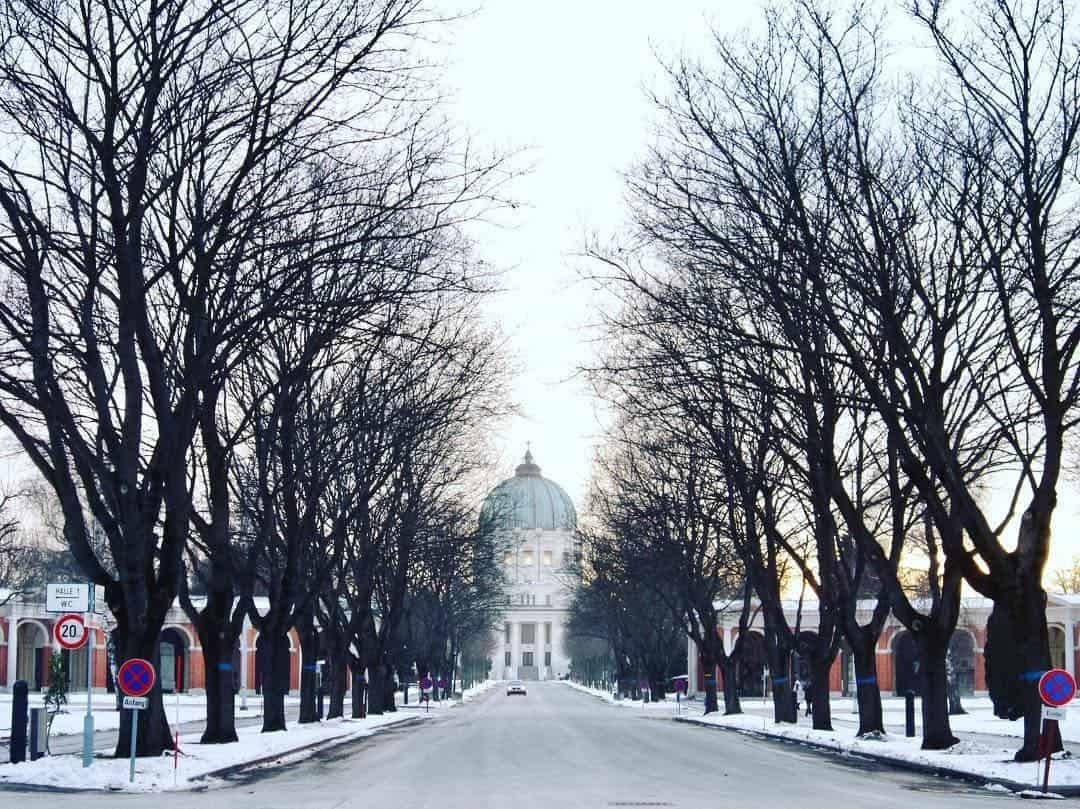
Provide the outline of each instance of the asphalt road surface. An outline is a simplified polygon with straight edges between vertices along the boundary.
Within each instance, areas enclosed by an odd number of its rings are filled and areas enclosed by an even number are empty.
[[[814,753],[800,747],[752,739],[736,733],[697,727],[616,707],[559,683],[530,684],[528,697],[507,697],[502,689],[491,690],[476,701],[427,722],[397,728],[323,752],[299,764],[239,775],[202,793],[161,793],[153,796],[0,792],[0,804],[24,809],[91,807],[127,808],[234,807],[241,809],[338,809],[343,807],[399,809],[610,809],[614,807],[671,807],[675,809],[789,809],[861,809],[926,809],[985,806],[1016,799],[977,787]]]

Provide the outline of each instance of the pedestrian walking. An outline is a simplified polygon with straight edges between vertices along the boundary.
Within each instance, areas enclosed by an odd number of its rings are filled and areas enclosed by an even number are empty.
[[[798,716],[800,705],[801,707],[805,694],[805,688],[802,679],[796,679],[794,686],[795,716]]]
[[[805,716],[810,717],[812,714],[812,703],[810,690],[812,683],[808,680],[803,689],[806,703]]]

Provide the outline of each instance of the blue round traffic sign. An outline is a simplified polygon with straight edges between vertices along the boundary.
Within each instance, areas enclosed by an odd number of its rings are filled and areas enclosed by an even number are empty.
[[[1068,671],[1061,669],[1051,669],[1043,674],[1038,685],[1040,697],[1045,704],[1054,707],[1060,707],[1069,703],[1076,694],[1076,683],[1072,675]]]
[[[134,658],[126,661],[120,668],[117,674],[117,682],[122,692],[127,696],[138,697],[145,696],[153,687],[156,677],[154,669],[150,661],[139,658]]]
[[[431,689],[432,685],[432,681],[429,677],[425,676],[420,683],[422,689],[427,690]]]

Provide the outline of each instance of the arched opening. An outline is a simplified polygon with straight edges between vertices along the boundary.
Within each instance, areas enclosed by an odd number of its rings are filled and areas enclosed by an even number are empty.
[[[188,639],[185,633],[174,627],[168,627],[162,630],[159,641],[159,674],[163,692],[168,693],[185,692],[190,682],[189,666]]]
[[[87,662],[89,658],[89,641],[77,650],[62,650],[62,663],[69,691],[78,691],[85,692],[87,677]]]
[[[970,632],[959,628],[953,634],[950,640],[947,660],[951,671],[951,675],[961,695],[968,696],[974,694],[975,670],[975,642]]]
[[[914,640],[909,632],[905,630],[899,633],[894,639],[892,645],[892,651],[895,695],[904,696],[910,691],[917,695],[921,693],[918,652]]]
[[[767,659],[764,637],[759,632],[748,632],[746,642],[742,648],[739,670],[739,691],[742,696],[753,697],[762,697],[770,690],[765,678]]]
[[[47,669],[48,641],[47,633],[41,625],[28,621],[20,624],[17,630],[16,680],[25,680],[32,691],[44,689]]]
[[[1066,663],[1065,644],[1065,633],[1062,627],[1053,625],[1048,626],[1049,636],[1049,643],[1051,667],[1054,668],[1067,669]]]

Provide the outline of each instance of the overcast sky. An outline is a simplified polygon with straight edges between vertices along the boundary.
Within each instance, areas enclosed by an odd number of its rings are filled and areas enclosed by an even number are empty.
[[[518,369],[512,392],[523,413],[497,435],[503,473],[510,474],[529,441],[544,475],[561,484],[581,508],[598,431],[596,404],[575,371],[594,355],[588,324],[595,320],[590,287],[578,277],[583,263],[576,258],[588,233],[611,234],[618,231],[623,213],[621,171],[627,169],[648,143],[646,87],[655,86],[659,53],[671,55],[686,47],[699,48],[706,31],[707,9],[719,6],[695,0],[626,3],[606,0],[553,0],[544,3],[492,0],[459,24],[446,52],[450,67],[445,78],[454,100],[453,116],[482,142],[510,151],[522,151],[518,165],[531,167],[526,176],[512,186],[515,198],[521,201],[512,230],[482,230],[480,250],[486,259],[505,269],[502,292],[490,309],[507,333]],[[745,17],[724,10],[725,22],[733,25]]]
[[[484,259],[504,268],[503,291],[490,309],[510,337],[510,349],[518,365],[512,395],[524,412],[499,430],[496,440],[501,454],[499,476],[512,473],[529,440],[543,474],[563,486],[581,509],[599,433],[598,406],[575,371],[595,355],[589,330],[597,301],[588,284],[578,279],[582,263],[577,257],[587,233],[614,234],[620,229],[623,213],[621,171],[628,169],[649,143],[647,88],[660,86],[658,56],[701,52],[711,27],[733,33],[752,22],[761,2],[749,2],[565,0],[532,3],[521,0],[490,0],[458,25],[446,44],[446,85],[454,100],[453,116],[481,142],[511,151],[527,150],[519,164],[532,166],[528,175],[513,185],[514,196],[521,201],[513,229],[482,231],[480,249]],[[1080,514],[1075,481],[1061,481],[1051,569],[1080,552]],[[907,65],[934,64],[923,45],[908,52]],[[898,15],[894,22],[909,37],[913,29]]]

